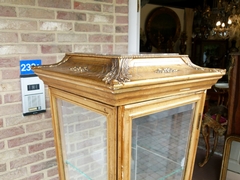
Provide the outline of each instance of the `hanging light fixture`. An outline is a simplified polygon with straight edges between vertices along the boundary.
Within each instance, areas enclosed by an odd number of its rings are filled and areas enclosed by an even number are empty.
[[[240,0],[233,0],[229,1],[225,0],[219,0],[217,4],[217,8],[211,12],[214,13],[215,10],[216,20],[216,25],[213,29],[213,34],[214,38],[220,39],[235,38],[235,36],[236,36],[240,37],[240,28],[239,30],[240,24],[239,25],[240,19]]]

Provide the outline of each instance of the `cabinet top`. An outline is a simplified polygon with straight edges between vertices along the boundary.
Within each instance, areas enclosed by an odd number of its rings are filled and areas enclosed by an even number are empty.
[[[206,83],[209,88],[227,72],[223,69],[203,68],[193,64],[187,55],[171,54],[146,54],[124,55],[91,54],[79,53],[69,53],[59,62],[55,64],[45,65],[32,67],[33,71],[48,85],[60,89],[69,89],[69,87],[75,88],[75,94],[77,90],[82,91],[88,91],[91,89],[101,92],[107,93],[116,94],[132,91],[136,91],[140,89],[151,89],[152,86],[159,87],[174,86],[182,84],[189,84],[189,88],[191,83],[198,84],[199,88],[201,85],[206,87]]]

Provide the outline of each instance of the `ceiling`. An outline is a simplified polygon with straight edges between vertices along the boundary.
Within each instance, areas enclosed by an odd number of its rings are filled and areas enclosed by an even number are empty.
[[[203,6],[203,4],[204,0],[148,0],[148,3],[151,4],[167,6],[172,7],[184,9],[185,8],[194,8],[198,6]],[[211,6],[212,5],[214,0],[206,0],[206,3]]]

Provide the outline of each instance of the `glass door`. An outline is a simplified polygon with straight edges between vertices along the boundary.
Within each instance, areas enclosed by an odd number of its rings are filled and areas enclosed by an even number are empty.
[[[116,139],[116,130],[114,131],[116,121],[114,121],[114,109],[105,105],[94,102],[77,96],[69,95],[64,92],[64,98],[62,92],[58,91],[55,91],[53,100],[57,110],[54,122],[55,128],[60,130],[59,137],[57,141],[56,140],[57,148],[61,143],[61,146],[58,150],[58,160],[61,161],[62,167],[60,170],[65,177],[59,179],[84,180],[100,180],[115,179],[115,172],[114,168],[116,168],[115,161],[116,159],[114,153],[115,153],[116,143],[112,140]]]
[[[191,131],[191,124],[194,114],[195,104],[188,104],[175,108],[171,109],[145,116],[134,119],[132,123],[132,143],[131,176],[131,180],[174,180],[178,180],[182,179],[184,171],[185,161],[187,150],[188,145],[189,135]]]
[[[124,153],[121,154],[122,164],[125,168],[122,173],[127,176],[121,179],[142,180],[175,180],[188,179],[191,175],[193,168],[197,144],[196,140],[198,139],[202,104],[201,95],[192,95],[187,97],[181,96],[178,98],[174,97],[150,101],[127,106],[124,107],[123,131],[122,134],[123,139],[122,149]],[[129,161],[125,161],[127,158]]]

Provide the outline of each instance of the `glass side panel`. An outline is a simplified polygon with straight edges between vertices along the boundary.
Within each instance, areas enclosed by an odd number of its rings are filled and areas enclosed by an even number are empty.
[[[99,180],[108,179],[107,172],[107,128],[106,126],[107,122],[107,118],[102,115],[79,106],[74,105],[65,101],[58,99],[59,119],[63,126],[63,130],[62,135],[64,154],[63,156],[66,169],[66,178],[70,180]]]
[[[181,180],[183,175],[185,162],[185,158],[187,151],[188,141],[193,117],[194,109],[193,111],[194,105],[190,104],[176,108],[137,118],[132,121],[132,148],[131,171],[131,180]]]

